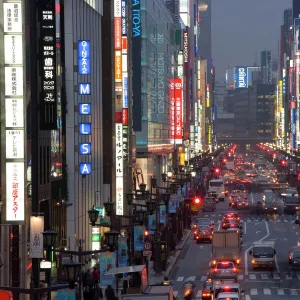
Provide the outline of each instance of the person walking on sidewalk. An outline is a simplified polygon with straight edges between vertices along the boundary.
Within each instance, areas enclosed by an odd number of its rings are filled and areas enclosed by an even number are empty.
[[[105,291],[105,294],[106,300],[116,300],[116,297],[113,289],[109,284]]]

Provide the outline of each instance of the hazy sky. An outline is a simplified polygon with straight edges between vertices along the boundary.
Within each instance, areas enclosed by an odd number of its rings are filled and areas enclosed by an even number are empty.
[[[278,42],[280,38],[280,27],[283,23],[283,15],[284,9],[292,7],[292,0],[211,0],[212,4],[212,54],[216,70],[216,74],[217,80],[222,80],[225,76],[225,70],[228,65],[232,67],[237,66],[243,66],[252,65],[255,61],[255,53],[257,53],[257,63],[260,64],[260,51],[265,49],[272,50],[273,57],[278,55]]]

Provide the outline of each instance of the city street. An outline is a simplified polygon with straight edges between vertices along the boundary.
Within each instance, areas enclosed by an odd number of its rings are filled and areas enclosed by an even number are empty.
[[[288,263],[288,248],[296,244],[300,236],[300,227],[294,224],[293,216],[283,215],[284,214],[261,216],[251,214],[246,211],[240,211],[243,223],[243,228],[242,263],[238,276],[238,280],[245,292],[244,300],[259,300],[270,299],[270,295],[274,299],[299,299],[300,291],[300,270],[293,270]],[[201,292],[202,284],[207,278],[210,268],[211,248],[211,244],[196,244],[191,235],[182,252],[177,263],[170,274],[170,279],[173,283],[176,299],[181,299],[183,292],[183,288],[185,280],[190,280],[195,281],[196,285],[194,293],[196,299],[201,299]],[[254,241],[275,241],[277,254],[276,265],[274,272],[266,270],[252,270],[251,262],[251,258],[248,253]],[[222,213],[229,211],[228,202],[226,201],[217,204],[217,210],[212,213],[199,213],[199,216],[210,217],[215,223],[215,230],[220,228],[220,221]],[[248,197],[250,201],[256,202],[261,196],[261,194],[249,194]]]

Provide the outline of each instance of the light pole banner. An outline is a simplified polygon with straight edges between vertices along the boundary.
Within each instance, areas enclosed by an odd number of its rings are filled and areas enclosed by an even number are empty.
[[[40,216],[34,217],[36,216],[31,216],[30,219],[30,257],[33,258],[43,258],[43,236],[42,232],[44,231],[44,217]]]
[[[116,252],[102,252],[104,253],[99,253],[100,274],[100,288],[105,288],[109,285],[114,287],[115,277],[114,275],[105,275],[110,269],[116,267]]]

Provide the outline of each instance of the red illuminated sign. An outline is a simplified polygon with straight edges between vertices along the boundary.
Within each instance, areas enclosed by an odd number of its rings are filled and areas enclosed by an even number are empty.
[[[173,140],[178,140],[179,144],[182,140],[182,125],[183,127],[182,120],[182,81],[180,78],[170,79],[170,88],[169,93],[170,91],[169,99],[170,97],[170,110],[169,108],[170,114],[170,132],[171,130],[170,139]]]
[[[117,17],[115,17],[114,20],[114,46],[115,50],[121,50],[122,48],[122,43],[121,26],[121,18]]]
[[[124,126],[128,126],[128,108],[123,108],[122,113],[122,125]]]

